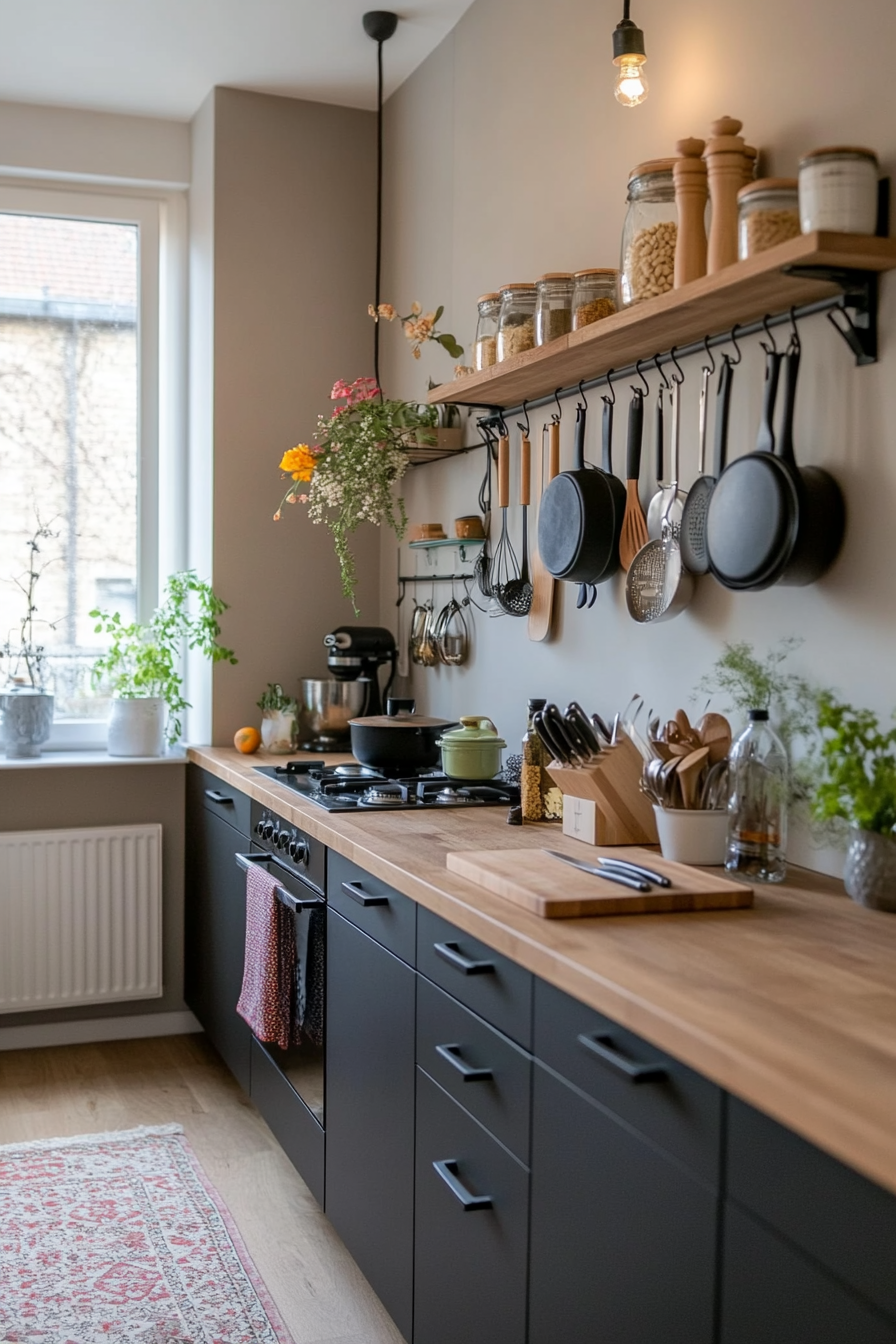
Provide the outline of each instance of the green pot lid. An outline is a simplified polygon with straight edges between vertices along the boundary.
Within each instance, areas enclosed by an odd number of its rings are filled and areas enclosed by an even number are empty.
[[[477,716],[460,716],[461,727],[446,733],[439,739],[438,745],[459,745],[472,742],[480,742],[503,748],[507,745],[505,741],[499,737],[495,726],[489,718]]]

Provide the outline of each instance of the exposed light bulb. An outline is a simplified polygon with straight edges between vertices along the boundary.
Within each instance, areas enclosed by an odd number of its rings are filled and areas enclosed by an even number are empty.
[[[647,59],[640,54],[628,54],[613,61],[619,68],[614,90],[616,99],[625,107],[635,107],[646,99],[650,87],[642,69]]]

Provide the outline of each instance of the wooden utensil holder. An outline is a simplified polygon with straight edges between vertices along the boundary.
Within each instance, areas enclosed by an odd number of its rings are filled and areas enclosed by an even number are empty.
[[[586,766],[565,766],[553,761],[547,768],[552,779],[563,794],[593,802],[597,809],[593,843],[602,845],[657,844],[658,836],[652,807],[649,799],[639,790],[643,764],[641,756],[627,735],[620,732],[617,745],[602,752],[594,762]]]

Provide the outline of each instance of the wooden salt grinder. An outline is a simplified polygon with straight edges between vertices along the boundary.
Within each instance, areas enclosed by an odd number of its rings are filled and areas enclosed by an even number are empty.
[[[687,138],[676,143],[676,152],[679,157],[675,160],[673,171],[678,218],[678,226],[674,270],[674,285],[675,289],[706,274],[707,264],[707,241],[705,223],[706,204],[708,195],[707,166],[702,156],[706,143],[701,139]]]
[[[708,169],[709,191],[712,203],[712,217],[709,240],[707,273],[712,274],[738,261],[738,220],[737,191],[745,184],[746,170],[744,153],[745,141],[738,133],[742,127],[742,121],[724,116],[711,125],[712,137],[707,144],[704,154]]]

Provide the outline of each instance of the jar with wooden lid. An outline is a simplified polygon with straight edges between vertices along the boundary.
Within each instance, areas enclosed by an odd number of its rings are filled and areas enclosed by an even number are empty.
[[[503,286],[501,290],[501,302],[497,338],[497,363],[501,362],[535,347],[535,316],[537,293],[535,285],[530,283],[514,283]]]
[[[547,273],[536,281],[537,296],[535,318],[535,336],[537,346],[543,346],[572,330],[572,302],[574,279],[572,273]]]
[[[577,330],[609,316],[617,311],[619,274],[615,268],[595,268],[576,272],[572,303],[572,329]]]
[[[498,325],[501,303],[501,295],[497,291],[481,295],[477,300],[478,314],[473,350],[474,356],[474,370],[481,371],[494,365],[497,361],[497,339]]]
[[[799,167],[799,204],[802,233],[824,230],[874,236],[877,225],[879,165],[875,151],[859,147],[827,147],[810,152],[801,159]]]
[[[799,235],[800,223],[797,179],[766,178],[757,180],[738,190],[739,234],[739,259],[746,259]]]
[[[678,229],[678,218],[673,175],[674,159],[662,159],[642,163],[631,172],[628,185],[628,207],[623,230],[620,286],[622,305],[627,306],[665,293],[673,289],[675,253]]]

